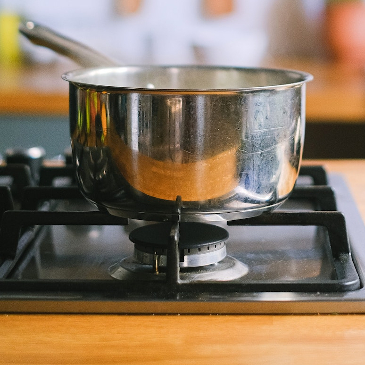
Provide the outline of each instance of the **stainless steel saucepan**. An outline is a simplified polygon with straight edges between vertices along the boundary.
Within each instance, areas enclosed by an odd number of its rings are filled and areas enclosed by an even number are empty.
[[[183,221],[234,219],[255,216],[279,206],[291,193],[297,178],[303,147],[305,119],[305,85],[313,76],[303,72],[289,70],[254,68],[192,66],[114,66],[113,62],[73,41],[44,28],[29,22],[21,25],[20,31],[34,42],[48,47],[90,67],[66,73],[61,77],[69,82],[70,120],[71,143],[77,179],[81,193],[101,209],[118,216],[150,220],[170,220],[178,214]]]

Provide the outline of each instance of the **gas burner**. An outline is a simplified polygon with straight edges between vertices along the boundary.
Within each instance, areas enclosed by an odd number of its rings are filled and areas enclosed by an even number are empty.
[[[191,222],[180,223],[180,237],[179,241],[180,257],[180,267],[199,267],[214,264],[225,258],[226,254],[226,242],[229,236],[226,230],[218,226],[201,223]],[[156,264],[156,268],[166,267],[167,249],[171,228],[171,224],[167,223],[159,223],[138,228],[132,231],[129,237],[134,244],[134,256],[137,261],[143,264],[152,265]]]
[[[180,236],[179,242],[180,260],[179,264],[180,268],[180,279],[183,281],[193,281],[210,280],[225,281],[238,279],[248,272],[247,266],[232,257],[227,256],[226,249],[226,242],[229,236],[227,231],[221,227],[209,224],[194,222],[182,222],[179,230]],[[129,238],[134,244],[134,253],[133,257],[128,257],[124,259],[110,268],[110,273],[112,277],[122,280],[127,280],[131,278],[136,279],[136,277],[156,280],[165,278],[165,271],[167,264],[167,249],[169,242],[171,228],[171,224],[167,223],[158,223],[137,228],[131,232]]]

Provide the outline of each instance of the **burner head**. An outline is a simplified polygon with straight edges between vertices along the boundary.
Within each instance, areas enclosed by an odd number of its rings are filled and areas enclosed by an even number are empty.
[[[217,226],[203,223],[193,222],[182,222],[180,225],[180,237],[179,241],[180,257],[180,267],[199,267],[214,264],[222,260],[226,257],[226,242],[229,236],[226,230]],[[134,249],[134,256],[137,261],[143,264],[152,265],[156,265],[156,259],[158,267],[165,267],[167,258],[167,249],[169,241],[171,226],[169,223],[159,223],[145,226],[138,228],[131,232],[129,238],[135,244]]]
[[[17,148],[10,148],[5,151],[6,156],[6,160],[7,164],[24,164],[29,166],[33,183],[39,183],[39,175],[42,164],[46,154],[45,150],[41,147],[37,147],[25,148],[19,147]]]
[[[226,254],[226,242],[229,236],[226,230],[218,226],[195,222],[181,222],[179,231],[180,237],[178,244],[180,253],[180,264],[179,279],[186,283],[204,281],[235,281],[248,273],[248,267],[238,260]],[[115,279],[132,281],[137,280],[166,280],[167,253],[171,228],[171,223],[157,223],[137,228],[130,233],[130,240],[135,243],[134,252],[134,257],[130,256],[123,259],[109,268],[110,275]]]

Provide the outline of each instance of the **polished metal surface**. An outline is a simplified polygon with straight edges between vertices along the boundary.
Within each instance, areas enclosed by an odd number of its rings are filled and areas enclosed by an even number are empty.
[[[204,246],[201,248],[189,249],[183,250],[183,254],[180,263],[180,267],[197,267],[215,264],[220,261],[226,257],[226,247],[224,243],[221,243],[217,245],[215,244]],[[134,252],[134,257],[137,262],[144,264],[151,265],[155,263],[157,267],[165,267],[167,262],[167,256],[166,252],[163,254],[156,254],[142,251],[135,247]]]
[[[115,66],[117,63],[96,51],[82,44],[55,32],[51,28],[45,27],[30,20],[25,20],[19,24],[19,32],[26,37],[33,43],[37,45],[46,47],[73,60],[84,67]]]
[[[145,220],[172,220],[177,211],[183,221],[215,221],[254,216],[275,208],[287,198],[295,183],[301,159],[305,120],[305,83],[313,77],[302,71],[213,67],[148,67],[101,67],[70,72],[62,76],[70,85],[70,119],[71,141],[79,186],[84,195],[99,207],[114,215]],[[27,21],[19,26],[19,31],[34,43],[51,48],[83,65],[110,66],[116,64],[94,50],[31,21]]]
[[[87,69],[67,73],[62,77],[70,83],[70,107],[71,141],[78,182],[82,193],[99,207],[114,215],[145,220],[168,220],[181,210],[181,221],[213,221],[253,216],[274,208],[285,200],[292,189],[296,180],[301,159],[305,120],[305,83],[312,77],[305,73],[285,70],[212,67],[156,67],[148,66]]]
[[[222,260],[226,257],[226,242],[229,237],[228,233],[224,228],[211,224],[192,222],[179,223],[179,267],[197,267],[215,264]],[[170,239],[172,224],[166,223],[150,224],[133,230],[129,236],[130,241],[134,243],[134,257],[137,262],[147,265],[155,265],[156,271],[167,266],[167,254]]]
[[[211,281],[226,282],[239,279],[248,273],[249,269],[248,266],[236,259],[230,256],[226,256],[225,258],[215,264],[197,267],[193,270],[181,268],[179,276],[180,281],[186,283],[207,282]],[[166,280],[166,276],[164,272],[155,272],[151,269],[151,265],[142,264],[131,257],[128,257],[113,265],[109,269],[110,275],[114,278],[120,280],[146,280],[161,281]]]

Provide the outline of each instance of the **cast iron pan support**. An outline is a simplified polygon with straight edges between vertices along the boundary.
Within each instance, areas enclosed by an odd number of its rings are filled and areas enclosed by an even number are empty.
[[[334,257],[337,258],[341,256],[341,254],[349,254],[350,252],[346,227],[345,218],[341,212],[335,211],[317,211],[313,212],[276,212],[269,214],[263,214],[253,218],[228,221],[227,224],[233,226],[242,225],[263,226],[267,225],[286,226],[322,226],[326,228],[328,233],[330,245]]]
[[[180,269],[179,264],[180,260],[179,245],[180,232],[179,234],[180,226],[181,206],[182,202],[180,196],[177,196],[176,201],[175,211],[173,215],[172,222],[169,239],[169,244],[167,250],[166,278],[167,284],[169,288],[169,293],[174,297],[178,291],[179,283],[179,273]]]
[[[0,230],[0,256],[11,258],[15,258],[18,250],[18,243],[20,234],[22,227],[33,227],[39,225],[128,225],[128,219],[107,215],[98,211],[92,211],[88,212],[78,211],[71,212],[57,211],[49,212],[51,211],[9,210],[3,213]]]

